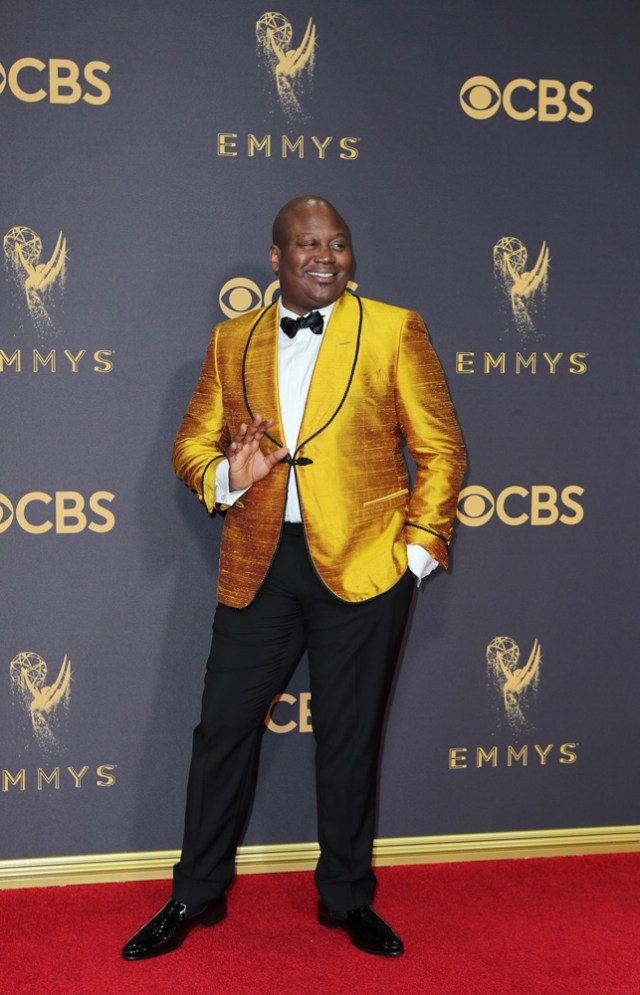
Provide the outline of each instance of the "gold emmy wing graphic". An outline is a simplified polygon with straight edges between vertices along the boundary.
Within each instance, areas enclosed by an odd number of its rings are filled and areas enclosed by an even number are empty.
[[[45,751],[60,745],[54,730],[59,720],[59,708],[68,708],[70,693],[71,671],[70,661],[66,654],[57,677],[51,685],[47,685],[47,665],[43,658],[33,652],[21,652],[10,662],[10,676],[12,692],[30,719],[35,738],[39,746]]]
[[[66,239],[60,231],[53,253],[47,262],[41,261],[42,253],[42,240],[36,232],[27,227],[13,227],[4,237],[3,244],[5,259],[5,265],[17,288],[24,295],[28,312],[32,322],[38,331],[42,332],[52,327],[53,323],[48,310],[54,290],[61,292],[64,288],[66,273],[67,247]]]
[[[547,243],[543,242],[536,262],[532,269],[527,270],[528,253],[525,245],[520,239],[513,237],[502,237],[493,248],[494,276],[498,287],[503,294],[510,309],[517,330],[522,340],[542,337],[534,322],[537,311],[545,302],[547,290],[550,258]]]
[[[517,643],[509,636],[496,636],[488,645],[486,651],[487,668],[492,682],[501,696],[507,720],[514,731],[526,731],[532,728],[530,722],[525,714],[527,706],[531,704],[528,698],[529,692],[536,694],[540,675],[541,649],[539,641],[535,638],[533,647],[525,665],[519,667],[520,649]]]
[[[303,114],[301,99],[307,80],[312,80],[314,67],[316,40],[316,29],[310,17],[300,45],[296,48],[290,47],[293,35],[292,25],[285,16],[277,12],[265,12],[256,23],[256,35],[258,50],[267,71],[275,81],[278,97],[282,110],[289,119],[300,118]]]

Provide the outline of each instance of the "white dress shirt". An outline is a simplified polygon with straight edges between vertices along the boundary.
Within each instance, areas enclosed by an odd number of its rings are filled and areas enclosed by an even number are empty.
[[[296,319],[300,316],[286,309],[280,300],[278,323],[278,377],[280,408],[283,424],[284,440],[280,440],[293,453],[296,447],[312,376],[322,342],[335,302],[325,307],[317,309],[324,319],[324,330],[322,334],[315,334],[308,328],[300,328],[292,339],[280,329],[280,320],[284,317]],[[229,490],[229,460],[219,460],[215,476],[215,503],[233,505],[247,489]],[[407,550],[409,568],[418,579],[418,583],[438,566],[438,562],[421,546],[408,543]],[[290,472],[284,518],[288,522],[301,522],[302,518],[297,487],[295,472]],[[273,417],[273,412],[259,412],[264,417]]]

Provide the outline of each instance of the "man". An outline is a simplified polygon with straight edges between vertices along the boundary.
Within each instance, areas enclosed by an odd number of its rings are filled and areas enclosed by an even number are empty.
[[[227,510],[221,545],[218,598],[200,722],[194,733],[182,855],[174,870],[173,899],[124,946],[123,955],[133,961],[174,950],[194,926],[215,924],[226,915],[225,892],[233,877],[236,848],[249,811],[265,714],[306,647],[310,665],[320,857],[314,878],[320,895],[318,919],[323,926],[345,929],[354,945],[369,953],[395,957],[403,952],[402,941],[371,907],[375,885],[371,866],[376,800],[376,780],[384,712],[415,583],[439,565],[446,567],[457,497],[465,467],[463,444],[443,374],[419,315],[345,293],[353,263],[348,226],[333,206],[321,197],[304,196],[286,203],[275,219],[269,261],[280,282],[281,302],[221,324],[214,331],[196,389],[176,438],[173,458],[176,472],[210,509]],[[403,436],[418,469],[411,494],[400,444]]]

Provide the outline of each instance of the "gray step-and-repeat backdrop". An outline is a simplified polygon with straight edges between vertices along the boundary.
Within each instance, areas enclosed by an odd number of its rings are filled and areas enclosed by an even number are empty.
[[[171,849],[180,844],[186,772],[209,644],[222,517],[213,519],[172,473],[169,453],[214,323],[272,299],[276,289],[267,263],[271,218],[285,199],[312,191],[333,200],[353,228],[359,293],[422,312],[445,368],[470,454],[450,574],[434,576],[418,594],[388,724],[378,836],[395,837],[636,824],[640,821],[631,772],[638,766],[637,573],[637,237],[638,5],[624,0],[364,2],[290,0],[273,12],[253,0],[8,2],[0,15],[1,188],[0,389],[2,395],[0,739],[2,858]],[[311,702],[304,662],[272,714],[264,744],[260,782],[246,844],[301,842],[315,839]]]

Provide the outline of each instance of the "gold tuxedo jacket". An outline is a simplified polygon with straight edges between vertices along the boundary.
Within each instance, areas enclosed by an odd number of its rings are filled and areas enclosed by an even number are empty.
[[[352,603],[367,600],[389,590],[407,570],[406,543],[420,544],[446,568],[458,494],[466,465],[464,445],[440,365],[419,314],[346,293],[337,301],[326,329],[311,382],[293,463],[279,463],[266,478],[252,485],[227,512],[221,544],[218,601],[236,608],[247,607],[262,584],[278,546],[284,514],[288,474],[295,472],[308,548],[320,580],[339,598]],[[278,308],[276,304],[225,322],[214,329],[198,383],[174,443],[173,464],[178,475],[212,511],[216,468],[239,425],[259,414],[276,420],[262,444],[266,452],[284,445],[277,376]],[[418,470],[412,492],[400,444],[403,436]]]

